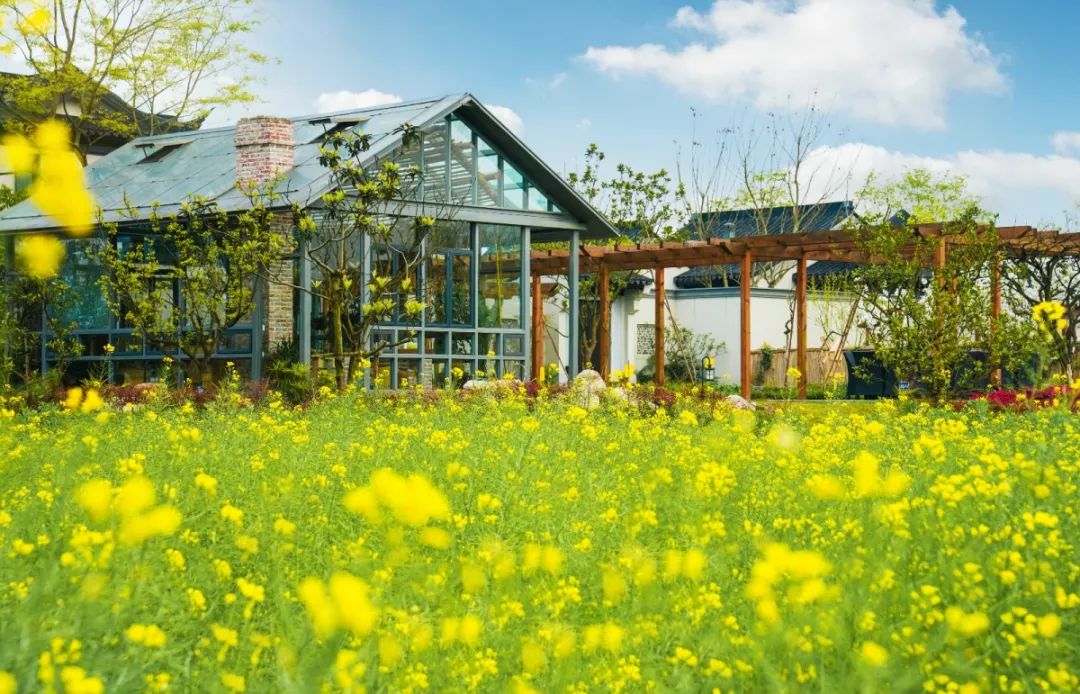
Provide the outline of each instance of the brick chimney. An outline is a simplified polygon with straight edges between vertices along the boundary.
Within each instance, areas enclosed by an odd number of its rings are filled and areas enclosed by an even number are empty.
[[[236,161],[237,183],[243,185],[263,185],[294,166],[295,143],[293,137],[293,126],[290,120],[284,118],[265,116],[240,119],[236,126],[234,140],[236,151]]]
[[[234,141],[236,152],[236,179],[239,186],[263,186],[294,166],[295,145],[292,124],[288,119],[265,116],[240,119],[235,130]],[[292,286],[294,269],[292,260],[283,259],[269,268],[270,280],[267,287],[264,330],[266,349],[271,350],[281,343],[294,339],[294,300]],[[289,213],[276,214],[274,224],[285,237],[291,238],[292,221]]]

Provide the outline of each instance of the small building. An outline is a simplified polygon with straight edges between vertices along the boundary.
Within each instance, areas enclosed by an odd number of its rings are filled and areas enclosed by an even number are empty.
[[[452,204],[452,219],[441,219],[429,238],[418,295],[427,306],[418,320],[403,315],[382,325],[374,338],[394,346],[382,352],[379,364],[391,386],[421,383],[437,385],[456,368],[467,377],[481,369],[494,376],[526,377],[530,346],[528,289],[530,248],[539,243],[608,239],[617,235],[611,225],[472,95],[466,94],[285,119],[263,117],[243,120],[236,126],[138,138],[87,166],[88,184],[106,219],[121,226],[119,244],[146,234],[151,214],[169,214],[193,194],[214,202],[220,210],[240,212],[249,204],[237,181],[276,181],[283,212],[294,202],[311,209],[329,189],[328,175],[317,158],[328,132],[361,131],[370,137],[369,159],[403,158],[420,167],[423,182],[405,208],[409,215],[431,214]],[[83,349],[71,378],[97,365],[108,364],[115,382],[153,381],[165,355],[154,351],[109,310],[96,282],[102,270],[87,258],[86,247],[103,239],[67,240],[68,253],[62,273],[77,298],[70,316]],[[242,374],[260,379],[266,356],[283,343],[296,343],[301,361],[310,361],[322,338],[319,306],[312,306],[311,295],[282,284],[260,283],[252,316],[232,329],[218,347],[216,358],[233,362]],[[15,235],[29,232],[57,233],[56,224],[26,201],[0,213],[0,229],[10,258]],[[317,281],[302,251],[282,260],[299,283]],[[423,137],[415,151],[402,152],[402,125],[419,127]],[[47,370],[55,358],[42,334],[40,366]],[[369,262],[358,253],[357,265]]]

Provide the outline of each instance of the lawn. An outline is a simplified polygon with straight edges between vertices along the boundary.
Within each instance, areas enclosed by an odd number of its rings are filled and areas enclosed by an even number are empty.
[[[433,691],[554,692],[670,690],[985,691],[1070,690],[1080,686],[1080,564],[1076,547],[1080,436],[1074,414],[1058,409],[1022,414],[937,410],[905,403],[715,413],[687,399],[655,414],[612,407],[589,412],[564,401],[390,399],[327,397],[306,410],[216,403],[206,410],[152,404],[121,412],[92,400],[71,410],[0,411],[0,692],[16,691]]]

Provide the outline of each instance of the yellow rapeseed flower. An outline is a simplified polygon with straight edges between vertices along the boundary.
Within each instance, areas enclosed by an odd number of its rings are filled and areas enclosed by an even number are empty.
[[[1040,636],[1046,639],[1054,638],[1060,631],[1062,624],[1061,618],[1057,614],[1051,613],[1042,616],[1037,619],[1037,630]]]
[[[16,243],[16,260],[19,266],[26,274],[35,279],[42,280],[48,279],[57,275],[66,255],[65,244],[56,236],[45,234],[32,234],[19,237]]]
[[[872,641],[865,641],[860,648],[860,655],[864,662],[875,667],[880,667],[885,665],[888,660],[888,653],[886,649],[879,644]]]
[[[94,479],[83,484],[76,492],[75,497],[77,501],[94,523],[103,523],[110,516],[113,497],[113,488],[110,481],[102,479]]]

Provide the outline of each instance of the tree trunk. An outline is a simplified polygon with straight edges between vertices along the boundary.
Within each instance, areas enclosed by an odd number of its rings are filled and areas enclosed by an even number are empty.
[[[332,331],[332,345],[334,364],[338,390],[343,391],[347,384],[344,357],[344,345],[342,319],[342,298],[338,279],[335,277],[330,280],[332,284],[330,293],[331,299]]]

